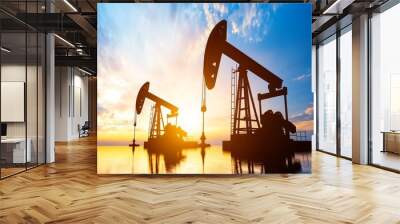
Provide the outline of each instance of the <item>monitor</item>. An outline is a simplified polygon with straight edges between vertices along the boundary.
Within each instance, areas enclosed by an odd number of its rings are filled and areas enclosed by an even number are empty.
[[[1,123],[1,136],[7,136],[7,124],[5,123]]]

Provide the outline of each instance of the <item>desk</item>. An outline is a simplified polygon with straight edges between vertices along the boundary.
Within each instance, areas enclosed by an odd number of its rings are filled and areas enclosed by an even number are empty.
[[[7,162],[12,163],[20,163],[31,162],[31,139],[28,138],[27,141],[28,143],[25,152],[25,138],[7,138],[5,139],[1,139],[2,151],[2,157],[6,159]]]
[[[382,132],[383,134],[383,151],[381,152],[390,152],[400,154],[400,132],[398,131],[385,131],[387,132]]]

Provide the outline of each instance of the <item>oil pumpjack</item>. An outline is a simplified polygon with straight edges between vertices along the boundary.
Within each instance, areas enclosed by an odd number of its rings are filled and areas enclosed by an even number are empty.
[[[256,133],[260,128],[261,122],[257,114],[257,110],[254,102],[247,72],[249,71],[268,83],[268,88],[266,93],[258,94],[260,117],[262,114],[261,101],[267,99],[280,96],[284,97],[285,119],[288,123],[287,100],[287,88],[283,86],[283,80],[263,66],[228,42],[227,41],[227,20],[222,20],[212,30],[207,41],[204,58],[203,74],[206,87],[211,90],[215,85],[222,54],[224,54],[238,63],[235,96],[231,136],[230,141],[223,141],[223,148],[230,148],[233,146],[241,148],[246,148],[253,140]],[[285,135],[289,138],[289,131],[285,127]],[[293,128],[289,130],[293,133]]]
[[[135,112],[138,116],[142,111],[145,100],[146,99],[153,101],[155,104],[152,111],[148,141],[143,143],[145,148],[154,147],[166,147],[170,146],[182,148],[189,147],[196,147],[198,142],[186,141],[182,140],[187,134],[184,130],[177,126],[178,107],[163,99],[157,96],[149,91],[150,83],[146,81],[140,89],[137,96],[136,101]],[[165,126],[162,111],[162,107],[169,110],[169,114],[167,114],[167,123]],[[168,118],[175,118],[175,125],[168,123]]]

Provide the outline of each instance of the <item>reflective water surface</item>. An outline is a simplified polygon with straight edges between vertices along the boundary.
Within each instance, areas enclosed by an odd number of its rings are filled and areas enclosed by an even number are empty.
[[[241,174],[252,173],[256,174],[265,173],[269,173],[268,168],[268,161],[255,159],[241,158],[233,156],[231,152],[222,150],[222,146],[215,145],[210,147],[204,148],[182,149],[178,151],[160,153],[145,149],[141,146],[137,147],[133,150],[127,146],[97,146],[97,170],[98,174],[188,174]],[[300,166],[294,173],[309,173],[311,169],[311,153],[295,154],[295,160]],[[287,173],[283,169],[281,173]]]

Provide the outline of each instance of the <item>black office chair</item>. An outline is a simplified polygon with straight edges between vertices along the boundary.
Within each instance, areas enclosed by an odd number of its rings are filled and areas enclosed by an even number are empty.
[[[89,121],[85,121],[84,125],[80,127],[80,125],[78,125],[79,133],[79,138],[84,137],[90,136],[89,135],[90,124]]]

